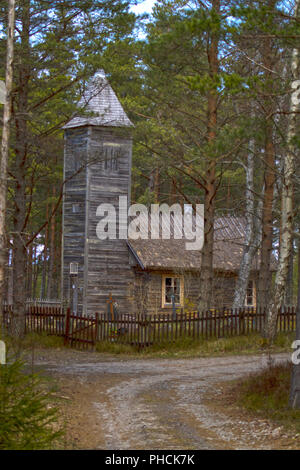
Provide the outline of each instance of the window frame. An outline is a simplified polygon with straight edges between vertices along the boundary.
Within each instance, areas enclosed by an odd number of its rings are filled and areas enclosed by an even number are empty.
[[[247,289],[246,288],[245,304],[244,302],[245,307],[250,307],[248,308],[255,307],[256,307],[256,287],[255,280],[253,279],[249,279]],[[248,304],[247,300],[249,296],[248,294],[249,286],[250,283],[252,283],[252,304]]]
[[[183,277],[179,275],[169,274],[163,274],[162,277],[162,308],[172,308],[172,302],[168,303],[167,301],[166,303],[166,279],[168,278],[175,279],[179,279],[180,281],[180,291],[179,295],[180,299],[179,303],[175,302],[175,306],[178,307],[183,307],[184,303],[184,279]]]
[[[120,166],[120,159],[122,156],[122,151],[121,144],[116,143],[112,142],[104,142],[102,152],[103,153],[102,170],[107,174],[119,174]]]

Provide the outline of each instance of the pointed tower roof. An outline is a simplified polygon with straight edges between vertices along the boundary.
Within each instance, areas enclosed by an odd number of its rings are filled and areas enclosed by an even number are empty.
[[[122,107],[115,93],[108,82],[103,70],[99,70],[91,80],[84,94],[79,102],[79,106],[85,108],[87,112],[94,113],[90,116],[80,116],[74,117],[63,127],[64,129],[84,126],[89,125],[96,126],[119,127],[129,127],[133,126]]]

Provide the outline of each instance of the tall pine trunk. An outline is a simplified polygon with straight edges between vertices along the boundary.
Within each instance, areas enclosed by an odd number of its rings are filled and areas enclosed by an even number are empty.
[[[33,273],[33,244],[30,244],[29,248],[28,249],[27,268],[26,290],[26,294],[27,298],[31,298],[32,297],[32,293]]]
[[[273,115],[276,105],[272,96],[274,78],[272,72],[276,63],[276,51],[272,37],[262,38],[262,61],[264,68],[265,94],[262,105],[264,110],[265,130],[264,163],[264,191],[262,215],[262,237],[260,255],[260,265],[258,287],[258,303],[261,307],[265,308],[269,302],[272,278],[270,269],[271,265],[271,258],[273,246],[273,208],[275,181],[276,177],[275,168],[274,124],[273,121]],[[270,12],[274,11],[276,0],[268,0],[267,5]]]
[[[258,302],[261,307],[265,308],[267,305],[270,297],[271,283],[271,273],[270,269],[271,265],[271,258],[273,246],[273,206],[275,177],[275,154],[273,140],[273,127],[271,123],[267,121],[266,128],[265,163],[264,184],[264,191],[262,215],[262,235],[259,278],[258,285]]]
[[[216,159],[211,155],[211,161],[207,169],[206,174],[205,194],[204,203],[204,243],[202,251],[200,280],[198,304],[199,311],[205,311],[211,307],[213,284],[213,261],[214,239],[215,198],[217,189],[216,184]],[[211,89],[208,94],[207,136],[208,144],[213,147],[217,134],[217,119],[218,97],[216,89]],[[219,48],[219,34],[216,32],[212,32],[208,49],[208,54],[209,74],[213,81],[217,77],[219,70],[218,50]],[[212,7],[217,15],[220,15],[220,1],[216,0],[212,2]]]
[[[27,125],[28,115],[28,87],[30,76],[30,48],[29,44],[30,18],[30,0],[24,0],[22,4],[21,25],[22,29],[20,33],[22,52],[22,61],[17,65],[18,95],[17,105],[14,117],[15,121],[15,161],[13,172],[15,183],[13,226],[14,233],[13,238],[13,277],[14,281],[13,302],[13,314],[12,331],[15,337],[22,337],[25,333],[25,313],[26,291],[26,263],[27,259],[25,226],[26,224],[26,168],[28,153],[28,129]]]
[[[55,225],[56,227],[55,220],[55,215],[53,215],[50,222],[50,235],[49,254],[48,273],[47,294],[47,298],[49,299],[53,297],[54,273],[55,263],[54,265],[55,255]],[[55,204],[55,186],[53,186],[53,191],[52,196],[51,215],[54,210]]]
[[[35,298],[37,297],[37,282],[39,269],[39,265],[37,251],[37,246],[38,245],[34,244],[33,251],[33,270],[32,297]]]
[[[48,262],[47,260],[48,256],[48,242],[49,236],[48,238],[49,230],[49,224],[47,224],[45,228],[45,234],[44,245],[42,263],[42,272],[41,281],[40,298],[44,298],[46,297],[47,281],[47,274],[48,268],[47,270]],[[46,219],[48,219],[49,215],[49,205],[47,201],[46,208]]]
[[[13,73],[13,62],[14,40],[15,8],[15,0],[9,0],[8,5],[8,18],[7,41],[6,75],[5,82],[6,90],[6,94],[4,106],[3,121],[0,163],[0,319],[3,301],[5,278],[5,269],[7,258],[6,221],[7,184],[7,170],[9,150],[10,125],[11,111],[11,96]]]

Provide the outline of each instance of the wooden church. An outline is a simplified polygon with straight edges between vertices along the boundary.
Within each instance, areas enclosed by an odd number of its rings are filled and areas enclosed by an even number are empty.
[[[201,265],[201,252],[185,250],[185,240],[137,240],[115,239],[99,240],[96,231],[98,221],[97,208],[100,204],[111,204],[115,207],[117,218],[117,234],[119,230],[118,224],[119,196],[127,196],[130,204],[131,163],[132,157],[132,125],[105,76],[101,70],[93,78],[79,104],[86,112],[70,120],[64,127],[65,135],[64,173],[65,188],[63,202],[62,301],[71,305],[73,312],[88,314],[107,311],[107,303],[111,294],[120,313],[171,313],[175,302],[176,307],[196,309]],[[231,306],[235,284],[242,254],[245,235],[245,224],[241,218],[223,217],[215,220],[214,275],[214,299],[212,307]],[[253,263],[245,304],[249,306],[256,306],[256,280],[258,276],[259,261],[256,257]]]

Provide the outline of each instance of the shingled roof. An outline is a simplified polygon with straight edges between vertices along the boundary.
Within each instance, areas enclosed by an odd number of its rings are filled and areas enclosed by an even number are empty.
[[[139,264],[143,269],[174,270],[187,270],[196,271],[201,269],[201,252],[197,251],[190,251],[185,248],[186,239],[172,239],[168,240],[154,240],[150,239],[146,240],[128,240],[128,245]],[[214,228],[215,228],[214,236],[215,240],[213,258],[213,266],[215,270],[236,273],[239,269],[243,251],[245,236],[245,220],[240,217],[220,217],[215,220]],[[253,261],[252,270],[256,272],[259,268],[259,257],[257,254]],[[276,261],[273,257],[272,262],[271,270],[276,270]]]
[[[64,129],[70,128],[74,128],[89,125],[96,126],[119,127],[129,127],[133,126],[122,107],[116,95],[107,80],[103,70],[101,70],[92,78],[84,94],[80,100],[79,103],[80,108],[83,108],[92,115],[73,117],[64,127]]]

